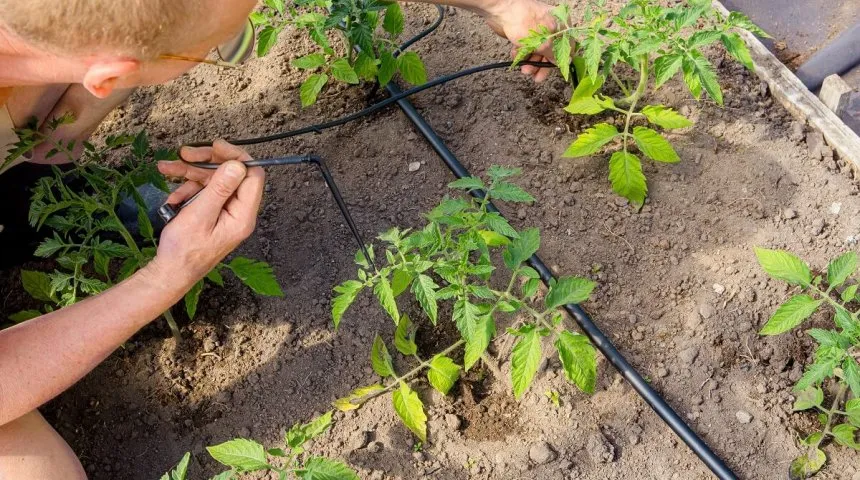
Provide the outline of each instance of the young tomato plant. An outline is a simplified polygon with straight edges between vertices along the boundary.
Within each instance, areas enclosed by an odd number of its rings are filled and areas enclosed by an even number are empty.
[[[309,441],[325,433],[332,425],[332,412],[330,411],[305,424],[294,425],[285,435],[284,446],[268,449],[253,440],[238,438],[213,446],[206,447],[210,457],[231,469],[214,476],[209,480],[237,480],[240,474],[255,472],[259,473],[276,472],[279,479],[296,478],[307,480],[359,480],[357,474],[343,463],[323,457],[306,455],[304,445]],[[190,454],[186,453],[175,468],[161,477],[161,480],[186,480]]]
[[[802,442],[807,451],[792,462],[790,473],[792,479],[802,479],[814,475],[824,466],[828,457],[820,447],[830,439],[843,446],[860,450],[857,434],[860,422],[860,324],[856,308],[858,285],[855,276],[857,269],[857,253],[848,252],[831,261],[827,268],[826,278],[814,275],[803,261],[790,253],[778,250],[756,249],[758,260],[762,267],[771,277],[799,287],[801,292],[795,294],[780,306],[760,331],[761,335],[775,335],[787,332],[799,326],[825,304],[833,310],[834,329],[811,328],[807,332],[818,344],[814,362],[806,368],[805,372],[795,386],[796,398],[793,409],[799,411],[814,409],[818,411],[822,429],[807,436]],[[826,407],[823,384],[830,384],[835,392]],[[849,310],[849,304],[855,305],[855,311]]]
[[[617,115],[615,123],[599,123],[584,131],[565,151],[564,158],[591,156],[610,146],[616,151],[610,156],[609,179],[615,192],[639,207],[644,203],[648,190],[640,158],[633,151],[634,144],[640,154],[656,162],[675,163],[681,159],[666,138],[647,124],[668,130],[689,127],[692,122],[671,108],[658,104],[641,106],[650,83],[656,90],[680,71],[691,94],[698,100],[705,93],[720,106],[723,102],[723,95],[713,66],[700,49],[719,40],[731,56],[751,70],[753,65],[748,49],[736,30],[745,29],[759,36],[767,35],[742,14],[735,12],[726,17],[713,10],[710,0],[691,0],[674,7],[663,7],[655,0],[632,0],[616,15],[612,15],[602,1],[591,1],[582,22],[574,22],[567,4],[552,10],[560,28],[556,32],[544,27],[523,38],[516,60],[521,61],[545,43],[551,42],[558,65],[565,80],[570,80],[571,64],[575,67],[578,83],[565,110],[576,115],[597,115],[606,112]],[[611,81],[620,93],[617,99],[604,95],[607,80]],[[631,69],[639,75],[633,84],[621,77]]]
[[[51,273],[25,270],[21,272],[23,287],[35,299],[45,303],[40,310],[27,310],[11,315],[10,320],[20,322],[75,303],[85,297],[98,294],[128,277],[151,261],[156,254],[157,242],[146,204],[136,188],[148,182],[167,192],[168,185],[156,168],[156,161],[178,158],[172,150],[152,150],[145,133],[135,135],[108,136],[102,149],[86,142],[82,158],[78,159],[76,168],[66,172],[54,167],[53,175],[41,178],[34,187],[28,219],[35,229],[48,228],[52,233],[36,249],[35,256],[56,259],[58,268]],[[222,270],[229,270],[259,295],[282,296],[282,291],[268,263],[236,256],[231,262],[219,264],[204,280],[223,286]],[[137,227],[142,243],[138,242],[118,214],[120,205],[130,198],[137,211]],[[21,143],[16,151],[22,155],[43,141],[50,141],[49,137],[32,130],[20,131],[20,137],[30,141]],[[189,319],[194,317],[204,284],[202,279],[185,296],[184,303]],[[130,147],[130,155],[126,156],[121,167],[110,167],[104,160],[107,153],[124,147]],[[63,154],[73,160],[74,142],[59,142],[47,155]],[[169,309],[164,316],[175,336],[179,336],[179,330]],[[70,121],[66,119],[53,126]]]
[[[593,392],[596,378],[596,352],[587,337],[567,329],[560,306],[585,302],[596,285],[585,278],[565,277],[552,284],[543,299],[538,298],[539,274],[525,263],[540,247],[540,235],[536,228],[517,231],[500,214],[487,210],[489,200],[508,202],[533,202],[533,197],[508,179],[520,170],[495,166],[488,169],[489,185],[476,177],[462,178],[450,184],[451,188],[467,191],[486,191],[485,198],[447,198],[426,215],[427,223],[421,230],[411,231],[394,228],[377,237],[385,244],[384,266],[378,268],[360,252],[356,256],[359,278],[346,281],[334,289],[337,294],[332,303],[333,320],[336,329],[348,308],[362,291],[371,290],[395,325],[393,346],[413,366],[403,372],[396,368],[388,347],[380,336],[375,337],[370,354],[373,369],[385,382],[360,388],[333,403],[342,411],[355,409],[372,398],[391,391],[394,409],[405,424],[421,442],[426,442],[426,418],[422,400],[408,383],[424,371],[429,385],[446,395],[464,370],[468,370],[485,356],[489,345],[497,336],[497,319],[502,314],[517,314],[517,319],[504,333],[517,339],[511,355],[511,381],[515,398],[520,399],[532,383],[545,353],[544,344],[553,343],[567,379],[585,392]],[[397,299],[409,289],[433,327],[440,321],[440,302],[451,302],[452,320],[460,334],[460,340],[430,356],[420,356],[415,339],[416,329],[409,317],[401,312]],[[500,253],[505,269],[498,268],[495,262]]]
[[[398,71],[405,81],[415,85],[426,83],[426,71],[423,62],[416,52],[400,52],[396,40],[404,30],[404,16],[400,5],[395,2],[383,2],[375,0],[299,0],[287,7],[283,0],[264,0],[265,9],[252,13],[251,20],[259,30],[258,57],[268,53],[277,40],[279,33],[289,26],[304,30],[321,51],[295,59],[291,63],[295,68],[317,72],[309,75],[299,88],[302,105],[306,107],[315,103],[320,93],[331,78],[350,84],[358,84],[361,80],[376,81],[384,87]],[[341,40],[342,48],[335,48],[330,41],[333,32]]]

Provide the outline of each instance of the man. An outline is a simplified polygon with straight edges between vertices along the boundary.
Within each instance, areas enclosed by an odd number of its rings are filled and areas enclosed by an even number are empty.
[[[241,163],[250,159],[246,151],[219,140],[211,148],[184,148],[180,154],[188,162],[210,161],[223,164],[214,173],[174,161],[158,165],[163,174],[185,178],[187,182],[167,200],[175,204],[202,190],[201,194],[163,230],[155,260],[125,281],[95,297],[0,332],[0,480],[85,479],[85,473],[71,449],[37,412],[37,408],[79,380],[128,338],[176,302],[211,268],[253,232],[264,185],[264,172],[259,168],[247,168]],[[12,130],[34,116],[40,124],[70,111],[78,121],[60,128],[54,137],[85,140],[103,118],[134,86],[168,81],[194,65],[176,57],[205,57],[212,48],[229,41],[245,25],[256,0],[21,0],[0,0],[0,157],[16,139]],[[448,3],[481,14],[496,32],[516,41],[541,24],[553,25],[547,6],[532,0],[455,0]],[[541,81],[548,73],[527,67],[523,71]],[[33,163],[47,162],[41,148],[30,159]]]

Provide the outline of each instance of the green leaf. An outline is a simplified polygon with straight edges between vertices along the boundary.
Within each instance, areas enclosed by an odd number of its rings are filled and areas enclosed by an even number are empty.
[[[825,346],[835,346],[841,343],[842,338],[837,332],[828,330],[814,328],[807,331],[807,333],[815,339],[820,345]]]
[[[797,393],[793,408],[793,412],[801,411],[816,407],[821,405],[824,399],[824,394],[820,387],[814,386]]]
[[[426,426],[427,418],[423,409],[423,404],[417,394],[405,382],[401,382],[399,389],[395,390],[392,395],[393,404],[394,408],[406,427],[416,435],[422,442],[426,442]]]
[[[855,449],[860,451],[860,443],[856,440],[855,435],[858,428],[848,424],[841,424],[832,428],[831,432],[838,444]]]
[[[300,94],[301,102],[303,107],[308,107],[316,102],[319,94],[328,81],[328,75],[323,73],[324,74],[314,74],[309,76],[300,86]]]
[[[379,58],[380,62],[377,74],[377,78],[380,85],[382,87],[386,85],[390,82],[397,70],[398,66],[398,61],[389,51],[383,51]]]
[[[595,287],[596,283],[590,280],[578,277],[562,277],[555,283],[551,285],[545,298],[546,308],[551,309],[569,304],[580,304],[587,300]]]
[[[656,58],[654,62],[655,82],[655,89],[658,88],[676,74],[681,66],[683,57],[679,54],[668,54]]]
[[[240,472],[247,472],[268,469],[267,459],[264,447],[257,442],[246,439],[238,438],[213,446],[205,447],[212,458],[219,462]]]
[[[523,298],[529,299],[533,297],[537,291],[540,284],[540,280],[538,279],[531,278],[523,284],[522,288]]]
[[[50,277],[46,273],[37,271],[21,270],[22,285],[25,290],[33,299],[45,302],[54,303],[55,299],[52,291]]]
[[[190,290],[185,294],[184,301],[188,317],[191,321],[195,317],[200,295],[203,289],[204,282],[201,280],[194,284]]]
[[[258,295],[279,297],[283,297],[284,294],[274,274],[271,266],[267,262],[253,260],[245,257],[237,256],[227,266],[241,281]]]
[[[752,72],[754,69],[754,65],[749,51],[745,43],[737,33],[732,32],[730,33],[723,33],[721,36],[721,41],[729,54]]]
[[[768,34],[755,24],[744,14],[740,12],[734,11],[729,14],[728,23],[734,26],[748,31],[754,35],[763,38],[772,38]]]
[[[340,58],[331,63],[331,75],[337,80],[350,84],[359,84],[359,79],[358,75],[345,58]]]
[[[268,17],[261,12],[253,12],[249,15],[249,19],[255,28],[256,27],[267,23]]]
[[[415,342],[415,331],[411,328],[412,324],[407,314],[402,315],[395,332],[394,343],[397,350],[402,354],[406,356],[416,355],[417,351],[417,346]]]
[[[794,255],[788,252],[781,250],[773,250],[761,248],[755,248],[755,252],[759,263],[768,275],[776,279],[785,281],[789,283],[805,287],[809,286],[812,281],[812,276],[808,266],[804,262]]]
[[[824,379],[833,376],[833,365],[832,361],[818,361],[818,362],[811,364],[797,383],[794,388],[795,391],[802,391],[814,385],[820,384]]]
[[[567,379],[585,393],[594,393],[597,372],[596,351],[586,336],[566,331],[562,331],[556,340],[555,345]]]
[[[457,189],[462,189],[467,191],[476,190],[482,190],[486,188],[484,182],[478,177],[471,176],[469,177],[464,177],[456,180],[448,184],[448,188]]]
[[[795,459],[790,466],[790,479],[797,480],[809,478],[820,470],[826,462],[827,458],[824,452],[817,448],[813,451],[811,451]]]
[[[416,52],[406,51],[397,58],[397,67],[404,80],[413,85],[421,85],[427,82],[427,76],[424,64]]]
[[[256,53],[258,57],[262,57],[268,54],[277,41],[279,33],[279,30],[270,25],[266,25],[259,33],[257,37],[257,48]]]
[[[530,203],[535,201],[534,197],[517,185],[504,181],[496,181],[488,191],[489,196],[494,199],[508,202],[521,203]]]
[[[168,473],[164,474],[161,478],[161,480],[186,480],[188,466],[190,459],[190,453],[186,452],[181,459],[177,465]]]
[[[843,363],[843,373],[845,382],[850,388],[853,394],[856,398],[860,398],[860,366],[856,360],[851,356],[847,355]]]
[[[675,129],[688,127],[694,124],[690,120],[670,108],[660,105],[650,105],[642,108],[641,113],[645,115],[648,121],[666,129]]]
[[[552,46],[553,52],[557,65],[565,81],[570,81],[571,49],[571,40],[568,33],[554,39]]]
[[[333,290],[339,294],[332,300],[332,318],[335,329],[337,329],[344,313],[354,301],[359,293],[363,288],[364,284],[356,280],[349,280],[337,286]]]
[[[381,276],[374,287],[374,292],[380,303],[383,308],[394,321],[396,325],[398,322],[399,324],[400,316],[392,287],[388,280],[385,276]]]
[[[642,171],[642,166],[638,157],[630,153],[619,151],[612,154],[610,159],[609,170],[609,179],[615,192],[636,205],[643,205],[648,190],[645,176]]]
[[[343,463],[322,457],[312,456],[304,463],[302,468],[295,471],[296,475],[303,480],[359,480],[360,477],[350,468]]]
[[[404,16],[401,7],[396,3],[391,3],[386,9],[383,24],[383,29],[387,32],[396,37],[402,33],[404,26]]]
[[[218,474],[213,477],[210,478],[210,480],[234,480],[236,479],[235,472],[232,470],[228,470]]]
[[[802,294],[792,296],[789,300],[782,304],[759,332],[762,335],[777,335],[789,331],[799,325],[816,311],[823,301],[814,299],[808,295]]]
[[[458,379],[460,374],[461,367],[448,357],[439,355],[435,355],[430,363],[427,376],[431,386],[444,395],[448,393]]]
[[[849,302],[855,299],[856,295],[857,295],[858,285],[854,284],[844,289],[839,298],[845,303]]]
[[[285,11],[285,4],[284,0],[263,0],[264,5],[268,7],[277,11],[278,13],[283,15]]]
[[[386,377],[394,375],[394,370],[391,357],[385,344],[381,337],[377,334],[374,340],[371,351],[371,362],[373,370],[379,375],[383,377]]]
[[[510,244],[510,239],[507,237],[491,230],[479,230],[478,232],[488,247],[494,247],[505,246]]]
[[[519,235],[515,229],[511,226],[507,220],[498,213],[494,212],[490,212],[485,215],[485,220],[490,228],[494,231],[511,239],[519,237]]]
[[[702,87],[714,101],[719,105],[723,105],[723,97],[713,66],[704,55],[697,51],[691,51],[683,58],[683,65],[685,73],[685,80],[694,96],[698,99]],[[695,76],[695,82],[691,79]]]
[[[55,231],[53,238],[48,238],[41,243],[39,245],[34,253],[35,256],[43,258],[47,258],[55,254],[65,247],[65,243],[61,240]]]
[[[413,274],[406,270],[402,269],[395,269],[392,275],[391,282],[392,291],[395,298],[400,296],[409,286],[413,280]]]
[[[687,40],[687,48],[690,49],[698,48],[712,43],[721,38],[722,34],[719,30],[701,30],[692,34]]]
[[[589,97],[579,99],[573,98],[564,110],[572,114],[576,114],[595,115],[607,109],[611,109],[615,106],[614,102],[611,98],[603,97]]]
[[[453,312],[453,317],[456,326],[464,339],[468,342],[474,335],[477,327],[479,311],[477,306],[468,301],[468,299],[462,298],[455,301]]]
[[[845,405],[845,411],[850,422],[855,426],[860,427],[860,397],[858,397],[847,401]]]
[[[828,283],[831,288],[836,288],[842,285],[857,269],[857,254],[854,252],[848,252],[829,262],[827,279]]]
[[[38,310],[23,310],[8,316],[9,320],[15,323],[20,323],[40,316],[43,314]]]
[[[326,64],[326,59],[324,55],[320,53],[315,53],[300,57],[295,59],[290,62],[292,66],[301,69],[314,69],[322,66]]]
[[[640,150],[648,157],[656,161],[668,163],[676,163],[681,160],[671,145],[664,137],[654,130],[645,127],[637,126],[633,130],[633,136],[636,143]]]
[[[207,274],[205,278],[211,282],[221,287],[225,286],[224,285],[224,281],[222,276],[219,270],[221,267],[217,267],[211,271]]]
[[[520,329],[518,333],[520,337],[512,352],[511,359],[511,375],[515,397],[518,401],[532,382],[536,373],[542,358],[541,337],[538,333],[537,328],[533,325],[526,325]]]
[[[424,311],[428,316],[433,324],[437,324],[438,310],[436,292],[438,285],[434,282],[432,278],[424,274],[419,274],[412,284],[412,291]]]
[[[376,59],[364,52],[361,52],[356,58],[353,68],[359,77],[365,80],[371,81],[376,79],[378,71],[377,63]]]
[[[476,322],[472,335],[466,341],[464,357],[464,368],[468,370],[479,360],[486,350],[494,337],[496,332],[496,325],[494,319],[489,315],[482,315]]]
[[[534,228],[530,228],[520,232],[519,237],[512,240],[510,244],[503,253],[503,258],[506,265],[509,269],[514,270],[522,263],[529,259],[533,255],[537,252],[540,246],[540,234],[538,229]]]
[[[590,155],[596,152],[619,135],[619,133],[615,126],[605,123],[600,123],[588,129],[579,136],[568,148],[564,153],[562,157],[580,157]]]

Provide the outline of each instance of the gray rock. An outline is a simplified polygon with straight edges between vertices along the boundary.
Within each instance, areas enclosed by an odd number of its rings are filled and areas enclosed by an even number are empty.
[[[462,425],[462,421],[457,415],[453,414],[445,414],[445,421],[447,425],[450,429],[455,431],[460,429]]]
[[[696,347],[691,347],[684,350],[679,353],[678,357],[682,364],[686,366],[691,366],[697,357],[699,353],[699,349]]]
[[[590,436],[587,442],[586,449],[591,459],[596,463],[612,463],[615,459],[615,448],[606,438],[602,433],[598,432]]]
[[[380,442],[376,441],[371,443],[370,443],[367,448],[368,451],[372,453],[377,453],[383,450],[383,444]]]
[[[813,129],[812,131],[808,132],[806,136],[806,141],[808,149],[809,155],[816,160],[821,160],[823,156],[825,144],[824,138],[822,133]]]
[[[753,416],[749,413],[745,411],[741,410],[740,410],[736,412],[736,417],[739,422],[743,424],[749,424],[753,420]]]
[[[709,304],[700,304],[698,308],[699,314],[702,318],[706,320],[712,317],[716,313],[714,307]]]
[[[789,208],[785,208],[783,212],[783,217],[786,219],[793,219],[797,217],[797,212],[793,209]]]
[[[408,165],[408,171],[411,172],[415,172],[419,170],[421,166],[421,163],[416,161],[417,162],[410,162]]]
[[[370,432],[364,431],[358,431],[351,437],[349,447],[355,450],[363,448],[369,444],[370,438]]]
[[[557,458],[557,454],[549,443],[545,442],[539,442],[532,445],[529,450],[529,458],[537,464],[543,464],[551,462]]]

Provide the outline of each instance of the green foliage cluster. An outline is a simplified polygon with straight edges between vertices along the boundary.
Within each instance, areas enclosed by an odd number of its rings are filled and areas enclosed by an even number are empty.
[[[806,366],[805,372],[794,387],[796,395],[793,411],[816,410],[823,428],[800,441],[807,451],[791,464],[791,476],[795,479],[806,478],[818,472],[826,464],[827,456],[820,447],[830,439],[843,446],[860,450],[857,434],[860,424],[860,323],[856,304],[860,300],[856,275],[858,264],[856,252],[848,252],[832,260],[827,267],[826,276],[814,276],[808,265],[795,255],[784,251],[758,248],[756,252],[760,265],[772,277],[798,287],[801,291],[794,294],[780,306],[760,331],[761,335],[777,335],[793,330],[826,305],[834,311],[833,320],[835,328],[812,328],[806,331],[818,344],[812,364]],[[822,385],[830,383],[835,392],[829,407],[824,406],[825,394]],[[854,305],[854,312],[849,308],[849,304]]]
[[[593,392],[596,378],[596,352],[587,337],[566,329],[561,306],[586,302],[595,286],[593,281],[576,277],[565,277],[553,283],[542,299],[539,294],[539,273],[525,263],[540,247],[540,232],[534,228],[517,231],[498,213],[487,209],[490,199],[503,202],[526,203],[534,201],[534,197],[509,180],[520,170],[494,166],[488,170],[489,184],[476,177],[461,178],[448,186],[463,191],[482,191],[487,193],[480,200],[470,196],[445,199],[426,215],[427,223],[422,229],[412,231],[393,228],[378,237],[385,245],[384,266],[377,268],[374,250],[369,247],[370,260],[360,252],[355,256],[359,268],[357,278],[336,286],[332,307],[333,323],[337,327],[346,311],[362,291],[371,291],[394,323],[393,345],[404,361],[396,363],[381,336],[376,337],[370,354],[373,370],[386,382],[363,387],[334,402],[334,406],[343,411],[356,409],[369,399],[391,392],[393,407],[403,422],[422,442],[426,442],[426,415],[419,394],[408,383],[424,372],[431,387],[446,395],[463,373],[484,357],[488,347],[497,337],[497,317],[502,314],[516,315],[517,321],[503,333],[517,339],[511,355],[511,381],[515,397],[519,400],[531,385],[545,352],[544,344],[551,344],[559,358],[567,379],[585,392]],[[450,302],[451,319],[460,333],[460,339],[447,348],[426,358],[420,356],[415,339],[417,326],[398,306],[398,298],[409,290],[432,326],[437,328],[441,311],[440,302]],[[395,367],[410,361],[414,365],[405,372]],[[506,269],[497,268],[495,262],[500,255]],[[462,357],[453,355],[463,349]],[[494,286],[507,285],[502,290]]]
[[[403,31],[405,23],[403,11],[398,3],[373,0],[298,0],[286,6],[284,0],[264,0],[265,9],[251,15],[252,23],[260,30],[257,51],[258,56],[265,56],[277,41],[278,35],[289,26],[305,31],[320,51],[296,59],[291,62],[292,66],[312,73],[305,79],[300,88],[301,104],[306,107],[315,103],[321,91],[331,79],[350,84],[358,84],[361,80],[376,81],[383,87],[399,72],[405,81],[415,85],[423,84],[427,80],[425,66],[416,52],[400,52],[396,41]],[[342,41],[342,48],[336,48],[332,44],[332,36]]]
[[[263,445],[253,440],[238,438],[213,446],[206,447],[208,452],[212,458],[231,469],[214,476],[209,480],[237,480],[240,474],[255,472],[275,472],[280,480],[295,478],[306,480],[359,480],[357,474],[347,466],[340,462],[323,457],[306,454],[305,443],[325,433],[332,426],[332,410],[305,424],[296,424],[285,434],[284,446],[266,449]],[[161,480],[186,480],[190,455],[186,453],[175,468],[161,477]]]
[[[719,105],[723,104],[723,95],[713,66],[701,51],[705,46],[720,41],[731,56],[748,68],[753,69],[750,53],[736,30],[744,29],[762,37],[767,35],[741,13],[733,12],[726,18],[712,8],[710,0],[690,0],[673,7],[664,7],[656,0],[632,0],[613,16],[602,0],[591,0],[582,22],[574,22],[569,6],[563,4],[552,11],[560,28],[555,32],[544,26],[522,40],[516,61],[521,61],[549,41],[564,79],[570,81],[571,65],[575,66],[578,83],[565,110],[575,115],[597,115],[607,112],[620,115],[621,129],[611,123],[598,123],[582,133],[563,154],[568,158],[590,156],[611,147],[616,150],[610,157],[609,178],[614,191],[636,205],[644,204],[648,190],[640,158],[631,149],[635,145],[641,155],[656,162],[675,163],[681,160],[670,143],[655,127],[668,130],[690,127],[692,122],[671,108],[661,105],[640,106],[650,83],[656,90],[680,71],[691,94],[698,100],[705,94]],[[613,82],[624,96],[612,98],[601,93],[607,80]],[[624,71],[638,72],[638,82],[632,83],[622,78]]]
[[[55,167],[52,175],[41,178],[33,189],[29,215],[29,224],[38,229],[48,228],[51,233],[36,249],[35,256],[55,259],[58,267],[52,272],[25,270],[21,272],[23,287],[34,299],[45,303],[40,310],[24,310],[8,317],[14,322],[21,322],[72,304],[88,296],[96,295],[128,277],[155,258],[157,242],[144,200],[136,189],[147,182],[167,192],[169,187],[156,167],[156,161],[177,159],[176,152],[169,150],[153,150],[145,133],[134,135],[107,136],[103,148],[84,142],[82,155],[75,168],[65,172]],[[186,294],[183,304],[190,319],[194,317],[205,280],[222,287],[224,281],[221,273],[227,269],[259,295],[282,296],[282,291],[268,263],[237,256],[231,262],[220,264]],[[138,243],[116,213],[123,200],[131,198],[137,208],[137,223],[142,242]],[[13,154],[22,155],[51,138],[33,129],[18,130],[21,140]],[[48,158],[60,154],[74,160],[75,141],[60,142],[47,153]],[[118,167],[109,166],[105,159],[106,154],[123,148],[130,150]],[[169,310],[164,315],[176,337],[180,333]],[[67,116],[52,123],[51,130],[73,120]]]

